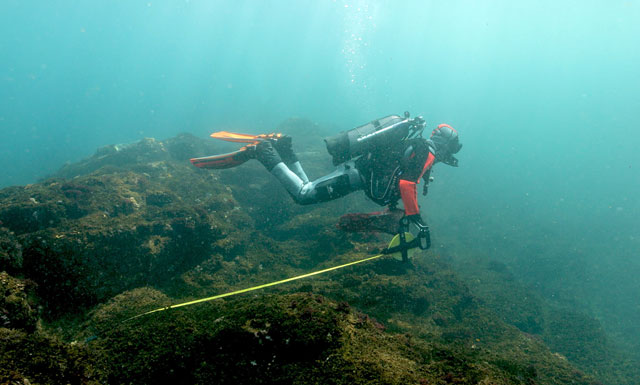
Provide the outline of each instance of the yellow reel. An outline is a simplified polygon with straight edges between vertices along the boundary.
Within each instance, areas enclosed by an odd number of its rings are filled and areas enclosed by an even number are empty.
[[[388,245],[388,249],[394,248],[399,246],[401,242],[400,238],[400,234],[396,234]],[[405,232],[405,239],[406,243],[412,242],[415,238],[415,236],[409,232]],[[402,261],[402,254],[400,251],[395,253],[390,254],[394,259]],[[413,258],[416,248],[412,248],[407,250],[407,255],[409,259]]]

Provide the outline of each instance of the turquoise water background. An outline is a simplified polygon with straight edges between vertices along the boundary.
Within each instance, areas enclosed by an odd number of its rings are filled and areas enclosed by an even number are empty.
[[[517,276],[551,300],[586,311],[601,320],[611,339],[632,352],[640,352],[640,220],[640,123],[640,1],[333,1],[329,0],[217,1],[59,1],[2,0],[0,10],[0,186],[33,183],[66,163],[91,155],[99,146],[151,137],[164,138],[186,131],[202,137],[218,129],[254,132],[268,131],[290,116],[303,117],[337,129],[347,129],[378,117],[407,110],[424,116],[431,127],[444,121],[459,129],[463,145],[459,169],[436,167],[437,183],[422,204],[440,239],[461,239],[481,257],[500,259],[509,265]]]

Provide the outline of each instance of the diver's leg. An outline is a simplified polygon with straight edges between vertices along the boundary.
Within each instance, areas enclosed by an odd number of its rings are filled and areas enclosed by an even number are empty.
[[[352,192],[362,189],[363,183],[360,173],[357,170],[353,161],[347,162],[338,166],[336,170],[329,174],[312,182],[305,182],[285,164],[279,154],[273,147],[269,141],[259,143],[256,149],[256,157],[272,175],[274,175],[285,188],[295,201],[300,204],[310,204],[328,201],[344,196]]]
[[[282,162],[279,162],[270,172],[276,177],[289,193],[296,202],[303,205],[329,201],[346,195],[352,192],[362,189],[362,181],[359,173],[352,164],[342,164],[336,170],[329,174],[312,182],[305,183]]]
[[[291,171],[283,161],[279,153],[273,146],[271,141],[265,141],[258,144],[255,151],[256,157],[265,167],[271,174],[275,176],[278,180],[293,198],[297,202],[301,190],[302,190],[305,183],[310,183],[304,181],[295,173]]]
[[[305,183],[310,182],[298,159],[292,148],[292,138],[285,135],[273,141],[273,145],[281,157],[286,166],[295,174]]]
[[[301,204],[310,204],[328,201],[344,196],[348,194],[363,189],[363,184],[362,177],[355,167],[354,163],[351,161],[339,165],[337,169],[331,173],[312,182],[304,184],[297,197],[296,201]]]
[[[302,179],[286,166],[284,162],[280,162],[270,171],[272,175],[274,175],[296,202],[298,202],[298,198],[305,184],[305,183]]]
[[[309,183],[309,179],[306,174],[302,167],[300,162],[297,160],[294,162],[289,164],[289,162],[287,165],[291,171],[295,173],[304,183]]]

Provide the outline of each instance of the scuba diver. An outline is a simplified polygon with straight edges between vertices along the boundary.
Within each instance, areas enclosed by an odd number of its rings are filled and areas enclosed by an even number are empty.
[[[348,214],[342,217],[338,226],[347,231],[375,230],[400,235],[400,243],[427,249],[430,245],[429,229],[421,216],[417,200],[417,184],[424,179],[423,195],[427,194],[432,166],[438,162],[457,167],[458,161],[454,156],[461,148],[457,131],[448,124],[440,124],[432,132],[429,139],[421,137],[427,122],[420,117],[411,118],[406,111],[403,117],[391,115],[325,139],[327,149],[336,167],[334,171],[311,182],[292,148],[292,137],[280,134],[252,135],[231,133],[225,131],[214,133],[212,137],[233,142],[248,143],[239,150],[228,154],[190,159],[196,167],[217,169],[234,167],[251,159],[257,159],[284,187],[296,203],[304,205],[330,201],[362,189],[368,197],[377,204],[389,207],[384,212],[368,214]],[[412,223],[418,231],[418,237],[410,242],[404,237]],[[403,202],[404,212],[395,208],[399,200]],[[401,254],[406,261],[406,250]]]

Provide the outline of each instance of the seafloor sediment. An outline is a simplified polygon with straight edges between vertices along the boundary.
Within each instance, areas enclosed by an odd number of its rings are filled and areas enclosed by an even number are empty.
[[[502,313],[500,303],[518,303],[492,286],[472,287],[465,283],[437,249],[419,255],[409,264],[387,258],[267,289],[194,306],[160,312],[126,321],[129,317],[173,303],[253,286],[370,256],[385,245],[386,237],[374,234],[344,234],[334,226],[342,213],[372,208],[360,193],[323,205],[308,207],[293,206],[284,190],[254,161],[232,170],[204,172],[189,165],[188,158],[224,151],[215,143],[185,134],[165,141],[146,139],[128,146],[107,146],[82,162],[65,166],[54,176],[36,184],[2,189],[0,198],[0,384],[225,383],[334,384],[595,384],[614,375],[594,370],[602,367],[584,361],[576,346],[605,355],[604,343],[594,342],[594,335],[570,333],[571,322],[558,322],[568,313],[552,312],[542,303],[535,303],[535,312],[511,310],[513,314]],[[320,138],[309,138],[297,143],[311,175],[318,175],[331,165],[322,151]],[[283,124],[282,130],[318,132],[308,121],[292,120]],[[496,263],[485,268],[495,284],[512,281]],[[510,283],[513,297],[526,289]],[[588,322],[578,316],[575,321],[590,331]],[[564,341],[552,336],[565,332],[572,337]]]

